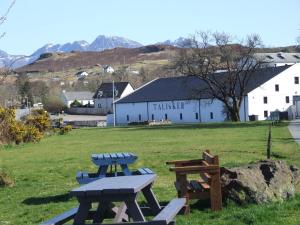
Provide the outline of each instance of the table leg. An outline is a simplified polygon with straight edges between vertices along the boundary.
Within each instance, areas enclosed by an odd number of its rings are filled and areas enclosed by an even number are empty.
[[[124,219],[128,220],[128,217],[126,213],[127,207],[125,203],[122,203],[118,208],[116,214],[116,215],[113,221],[115,223],[121,223],[123,220]]]
[[[100,200],[99,204],[94,217],[93,222],[94,223],[102,223],[102,222],[105,218],[105,212],[109,209],[110,205],[110,201],[102,200]]]
[[[122,164],[120,165],[122,169],[122,170],[124,173],[124,175],[129,176],[131,175],[131,173],[129,169],[127,164]]]
[[[148,203],[154,215],[158,214],[161,210],[161,207],[153,192],[151,188],[152,186],[152,184],[151,184],[147,186],[142,190],[144,196]]]
[[[146,221],[139,206],[138,205],[137,201],[136,200],[136,195],[133,199],[129,199],[125,201],[125,203],[128,209],[129,213],[133,220],[134,221]]]
[[[105,178],[108,167],[108,165],[104,165],[106,166],[100,166],[98,170],[98,175],[100,176],[104,176]]]
[[[91,208],[91,202],[79,199],[79,203],[80,203],[78,210],[74,218],[74,222],[73,225],[80,225],[85,224],[85,220],[88,218],[89,212]]]

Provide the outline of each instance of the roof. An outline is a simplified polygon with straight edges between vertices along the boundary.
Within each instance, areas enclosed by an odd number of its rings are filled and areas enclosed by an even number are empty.
[[[257,53],[254,55],[257,59],[262,60],[269,63],[299,63],[300,61],[300,53],[290,53],[279,52],[275,53]]]
[[[66,98],[68,101],[81,100],[92,100],[93,98],[93,93],[88,91],[82,91],[78,92],[62,92],[62,93]]]
[[[165,101],[180,100],[203,99],[208,99],[213,97],[208,91],[202,91],[208,88],[207,84],[197,76],[176,76],[178,77],[159,78],[152,81],[137,89],[133,92],[125,97],[115,102],[120,103],[127,103],[150,102]],[[247,93],[253,90],[280,73],[286,69],[291,66],[282,66],[280,67],[264,68],[256,71],[253,75],[246,88]],[[228,73],[226,72],[212,74],[214,76],[218,76],[225,79]]]
[[[102,83],[98,89],[95,93],[93,97],[93,98],[97,98],[98,94],[99,96],[100,94],[101,98],[112,98],[113,94],[113,83]],[[120,97],[125,89],[129,83],[130,82],[114,82],[115,92],[115,97],[120,98]]]

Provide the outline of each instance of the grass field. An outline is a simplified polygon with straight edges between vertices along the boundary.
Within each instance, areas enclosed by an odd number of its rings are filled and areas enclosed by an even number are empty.
[[[53,136],[45,138],[39,143],[7,147],[0,150],[0,168],[8,173],[16,181],[16,186],[12,188],[0,188],[0,225],[10,224],[14,225],[37,224],[54,216],[76,205],[76,199],[70,199],[67,192],[78,186],[75,177],[77,170],[93,171],[97,170],[90,160],[91,153],[131,151],[137,154],[139,158],[133,167],[149,167],[158,174],[158,179],[154,186],[154,191],[160,201],[167,201],[176,196],[175,190],[173,186],[174,175],[168,171],[165,161],[169,160],[198,158],[202,150],[209,149],[220,157],[221,165],[229,167],[265,159],[266,140],[268,127],[267,123],[223,123],[225,124],[176,125],[165,127],[135,127],[113,128],[85,129],[73,130],[70,134],[63,136]],[[244,224],[251,225],[300,224],[300,194],[296,198],[282,203],[275,203],[258,206],[250,205],[241,207],[231,203],[225,206],[223,211],[216,213],[212,213],[209,208],[199,207],[196,202],[192,206],[192,212],[188,217],[178,216],[176,225],[185,225],[211,224],[218,225],[240,225]],[[273,128],[273,152],[277,159],[285,159],[288,163],[300,166],[300,147],[292,140],[285,123]]]

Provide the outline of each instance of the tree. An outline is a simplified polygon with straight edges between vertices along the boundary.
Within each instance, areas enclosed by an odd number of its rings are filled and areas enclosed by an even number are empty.
[[[190,48],[186,49],[183,49],[175,59],[175,67],[182,75],[196,75],[205,82],[207,87],[204,89],[199,91],[208,93],[212,98],[220,101],[224,104],[225,110],[228,114],[229,119],[233,121],[240,121],[239,113],[243,98],[246,94],[246,88],[252,76],[261,65],[263,63],[253,58],[257,48],[263,45],[258,35],[253,35],[247,36],[246,40],[236,44],[232,36],[226,33],[197,32],[194,36],[190,38]],[[215,73],[219,70],[227,71],[225,73]]]
[[[3,15],[0,15],[0,27],[7,21],[7,17],[12,8],[16,1],[17,0],[13,0],[10,4],[7,9]],[[0,85],[4,82],[5,78],[11,73],[11,70],[10,69],[0,68]],[[0,32],[0,40],[5,34],[5,32]],[[8,67],[7,66],[5,67],[10,68],[12,67]]]

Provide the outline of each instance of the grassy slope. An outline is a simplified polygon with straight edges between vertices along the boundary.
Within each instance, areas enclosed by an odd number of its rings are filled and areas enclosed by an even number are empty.
[[[75,180],[75,175],[78,170],[95,171],[95,167],[90,160],[91,153],[102,152],[116,152],[129,151],[134,152],[140,157],[134,167],[142,167],[147,166],[157,172],[159,177],[153,188],[160,201],[167,201],[176,195],[173,185],[174,174],[170,173],[164,163],[166,160],[195,158],[199,157],[201,150],[208,148],[220,156],[221,164],[227,166],[232,166],[250,162],[265,158],[264,154],[267,132],[267,123],[249,124],[223,124],[174,126],[161,128],[157,127],[148,128],[144,127],[125,128],[87,129],[75,130],[65,136],[54,136],[46,138],[37,144],[29,144],[0,150],[0,167],[4,168],[15,180],[17,185],[13,188],[0,189],[0,224],[12,224],[16,225],[29,224],[37,224],[76,205],[76,200],[68,198],[68,191],[78,186]],[[178,224],[296,224],[300,223],[300,195],[293,200],[283,203],[276,203],[265,206],[256,206],[238,207],[234,205],[229,205],[221,213],[210,213],[208,209],[200,210],[195,206],[191,215],[187,217],[178,216]],[[300,147],[291,138],[286,126],[280,126],[273,129],[273,151],[280,157],[300,167]]]

